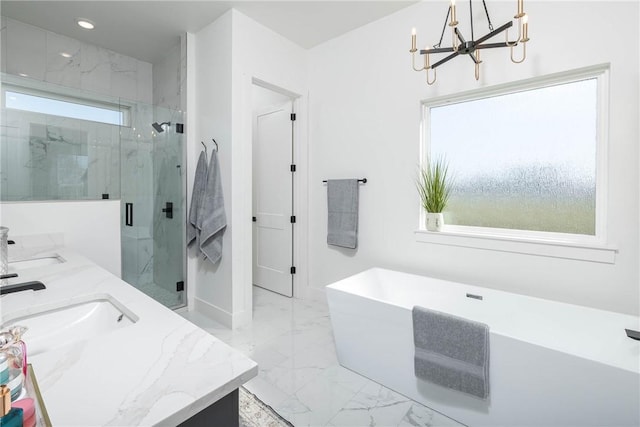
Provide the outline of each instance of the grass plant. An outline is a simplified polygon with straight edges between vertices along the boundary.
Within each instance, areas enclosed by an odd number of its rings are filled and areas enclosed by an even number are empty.
[[[453,179],[449,171],[448,163],[444,157],[440,157],[434,160],[428,158],[426,163],[420,170],[419,176],[416,182],[416,186],[420,196],[422,207],[429,213],[441,213],[445,209],[453,189]]]

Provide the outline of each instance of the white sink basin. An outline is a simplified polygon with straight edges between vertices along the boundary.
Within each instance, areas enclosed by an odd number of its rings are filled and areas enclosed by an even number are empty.
[[[46,256],[24,260],[20,260],[9,262],[9,272],[19,271],[28,269],[53,265],[63,263],[66,261],[58,255],[49,255],[51,256]]]
[[[107,299],[98,299],[78,304],[19,317],[9,320],[2,325],[2,329],[15,325],[27,326],[28,330],[23,337],[28,349],[28,354],[35,355],[66,345],[80,341],[92,339],[119,329],[132,325],[137,319],[136,315],[129,316],[111,301]]]

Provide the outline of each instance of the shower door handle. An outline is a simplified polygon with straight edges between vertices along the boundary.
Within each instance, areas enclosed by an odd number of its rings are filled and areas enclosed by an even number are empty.
[[[166,216],[166,218],[173,218],[173,203],[171,202],[166,202],[165,204],[165,208],[162,209],[162,212],[164,212]]]
[[[133,226],[133,203],[125,203],[125,225],[128,226]]]

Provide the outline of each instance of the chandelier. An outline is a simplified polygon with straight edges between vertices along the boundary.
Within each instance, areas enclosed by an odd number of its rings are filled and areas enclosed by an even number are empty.
[[[526,59],[526,43],[530,40],[528,36],[528,16],[524,11],[523,0],[517,0],[517,12],[513,19],[517,19],[518,31],[518,37],[514,40],[509,40],[509,30],[514,23],[510,21],[496,29],[493,28],[485,0],[481,0],[487,17],[489,32],[476,39],[474,34],[473,11],[472,0],[469,0],[470,26],[470,40],[466,40],[458,26],[456,10],[456,0],[451,0],[445,20],[439,42],[432,47],[428,46],[418,52],[424,56],[424,65],[418,69],[415,64],[415,55],[418,50],[416,46],[416,29],[412,28],[411,41],[412,66],[415,71],[425,71],[427,84],[432,85],[436,80],[436,69],[441,65],[460,55],[468,55],[474,63],[476,80],[480,79],[480,50],[506,47],[510,48],[511,62],[520,63]],[[447,26],[451,27],[452,41],[451,47],[441,47]],[[505,41],[498,43],[484,43],[502,32],[505,32]],[[432,64],[430,54],[450,53],[449,55]],[[522,45],[521,57],[517,58],[514,54],[514,48],[520,44]]]

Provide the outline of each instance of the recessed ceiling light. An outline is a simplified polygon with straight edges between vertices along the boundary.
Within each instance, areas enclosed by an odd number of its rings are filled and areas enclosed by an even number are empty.
[[[65,58],[71,58],[72,56],[72,54],[65,52],[60,52],[60,55]]]
[[[19,73],[19,76],[24,77],[28,77],[28,74],[24,73]]]
[[[84,29],[86,29],[91,30],[95,28],[95,24],[91,21],[87,19],[83,18],[78,18],[76,21],[78,25]]]

